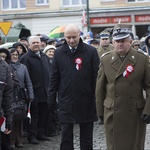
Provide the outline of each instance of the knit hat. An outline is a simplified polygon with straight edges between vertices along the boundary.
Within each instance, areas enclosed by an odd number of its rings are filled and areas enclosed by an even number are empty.
[[[48,45],[44,48],[43,52],[45,53],[50,49],[54,49],[55,51],[56,47],[52,45]]]

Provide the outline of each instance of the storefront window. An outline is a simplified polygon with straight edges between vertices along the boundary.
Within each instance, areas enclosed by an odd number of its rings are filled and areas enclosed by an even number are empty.
[[[14,9],[18,10],[19,9],[26,8],[26,0],[2,0],[2,5],[3,3],[2,7],[3,5],[3,10],[9,10],[13,9],[14,11]]]

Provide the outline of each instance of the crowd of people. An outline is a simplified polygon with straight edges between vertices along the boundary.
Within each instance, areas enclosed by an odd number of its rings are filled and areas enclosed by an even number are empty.
[[[130,25],[120,23],[115,25],[112,31],[104,30],[99,35],[99,40],[93,38],[91,32],[87,33],[85,37],[81,38],[79,29],[76,25],[72,24],[67,25],[64,33],[64,37],[59,42],[55,39],[47,38],[41,34],[33,35],[29,37],[22,37],[17,41],[8,49],[0,47],[0,66],[1,70],[0,77],[0,116],[1,136],[0,140],[1,150],[15,150],[24,146],[23,137],[26,137],[30,144],[40,144],[40,141],[50,141],[50,137],[55,136],[60,134],[61,138],[60,145],[60,150],[74,150],[73,135],[73,124],[79,124],[80,132],[80,150],[93,150],[93,122],[99,120],[99,124],[104,124],[106,134],[107,150],[144,150],[144,145],[146,128],[146,124],[150,123],[150,71],[150,33],[145,39],[145,45],[139,39],[133,39],[133,36]],[[26,117],[20,118],[14,115],[17,103],[22,100],[21,94],[19,89],[24,89],[27,98],[23,99],[26,106]],[[5,129],[2,131],[2,126],[5,121]],[[142,93],[146,91],[146,96]]]

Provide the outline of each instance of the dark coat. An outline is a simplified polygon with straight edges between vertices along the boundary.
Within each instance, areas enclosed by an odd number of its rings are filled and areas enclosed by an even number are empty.
[[[52,67],[52,73],[51,78],[49,96],[50,94],[50,105],[52,105],[56,98],[56,94],[58,90],[58,106],[59,118],[61,123],[75,123],[92,122],[96,120],[97,120],[95,101],[95,87],[97,74],[99,63],[99,58],[97,52],[97,50],[93,47],[86,44],[82,42],[80,38],[80,42],[77,48],[77,50],[73,55],[71,52],[66,42],[60,47],[55,51]],[[77,70],[75,61],[78,58],[82,60],[81,69]]]
[[[12,81],[11,74],[8,64],[0,59],[0,82],[1,80],[0,85],[0,117],[1,117],[5,116],[8,121],[12,121],[13,113],[13,86]]]
[[[148,57],[143,52],[135,50],[131,48],[123,62],[121,60],[118,54],[114,51],[109,52],[104,55],[101,59],[101,65],[98,73],[96,89],[96,97],[97,111],[99,116],[104,116],[104,122],[106,134],[107,148],[109,150],[144,150],[144,145],[146,126],[140,118],[142,114],[146,114],[150,115],[150,65]],[[128,65],[133,66],[134,71],[127,77],[123,76],[123,72],[124,73]],[[143,89],[145,90],[147,95],[146,99],[144,98],[143,93]]]
[[[35,97],[33,98],[39,102],[47,102],[48,98],[48,90],[50,74],[50,64],[48,56],[47,56],[42,52],[40,52],[41,58],[35,54],[36,53],[30,50],[22,56],[20,60],[20,62],[26,65],[27,66],[31,81],[32,81],[33,88]]]

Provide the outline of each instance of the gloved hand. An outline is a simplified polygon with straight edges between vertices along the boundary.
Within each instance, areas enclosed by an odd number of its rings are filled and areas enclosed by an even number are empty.
[[[103,121],[104,119],[104,117],[103,116],[99,116],[100,120]]]
[[[6,121],[6,129],[11,130],[12,128],[12,122],[10,121]]]
[[[143,113],[141,117],[140,117],[143,121],[143,122],[147,124],[150,123],[150,115],[144,114]]]

